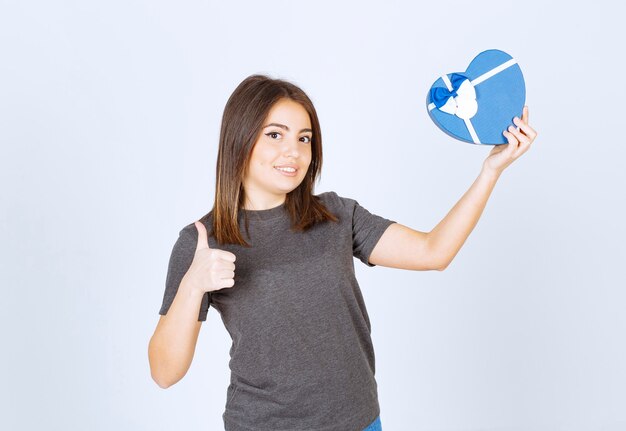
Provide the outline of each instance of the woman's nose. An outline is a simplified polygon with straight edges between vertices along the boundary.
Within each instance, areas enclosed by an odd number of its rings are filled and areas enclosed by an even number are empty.
[[[286,140],[284,151],[283,151],[285,155],[289,155],[295,157],[299,157],[299,152],[298,143],[296,140],[295,142],[291,140]]]

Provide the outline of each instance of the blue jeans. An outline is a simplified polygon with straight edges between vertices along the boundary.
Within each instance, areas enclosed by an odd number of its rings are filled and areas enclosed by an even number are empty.
[[[380,418],[380,416],[378,416],[371,424],[366,427],[363,431],[382,431],[382,426]]]

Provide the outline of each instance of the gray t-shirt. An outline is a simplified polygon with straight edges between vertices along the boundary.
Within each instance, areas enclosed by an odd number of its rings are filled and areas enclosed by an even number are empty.
[[[329,210],[341,220],[317,223],[306,232],[292,232],[287,211],[282,205],[266,210],[242,210],[248,214],[250,236],[246,235],[241,213],[240,222],[242,234],[252,247],[229,244],[218,247],[214,237],[208,236],[209,246],[231,252],[236,255],[234,283],[232,287],[205,294],[199,312],[199,320],[206,320],[209,305],[216,309],[233,341],[230,350],[231,383],[227,389],[227,399],[223,418],[226,431],[361,431],[380,414],[375,376],[375,361],[369,317],[354,271],[354,256],[370,267],[368,258],[383,233],[393,221],[368,212],[353,199],[341,197],[334,192],[326,192],[318,195]],[[170,257],[163,303],[158,314],[166,314],[173,300],[181,280],[193,261],[198,236],[196,226],[192,222],[181,230]],[[212,212],[205,224],[210,235]]]

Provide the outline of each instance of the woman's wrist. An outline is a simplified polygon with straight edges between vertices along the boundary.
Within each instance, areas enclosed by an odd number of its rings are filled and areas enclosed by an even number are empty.
[[[185,275],[181,281],[179,288],[183,293],[189,297],[198,297],[202,298],[205,293],[196,283],[194,283],[193,279],[189,278]]]
[[[502,171],[498,171],[491,168],[489,168],[484,165],[483,166],[479,176],[486,178],[493,181],[497,181],[501,175]]]

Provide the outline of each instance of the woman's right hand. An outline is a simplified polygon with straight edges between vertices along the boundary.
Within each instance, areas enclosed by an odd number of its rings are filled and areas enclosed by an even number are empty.
[[[198,231],[198,239],[195,254],[191,265],[184,277],[193,289],[197,289],[203,293],[210,292],[224,288],[231,288],[234,284],[234,274],[236,257],[233,253],[215,248],[211,249],[208,244],[208,237],[206,229],[203,223],[196,221],[195,225]]]

